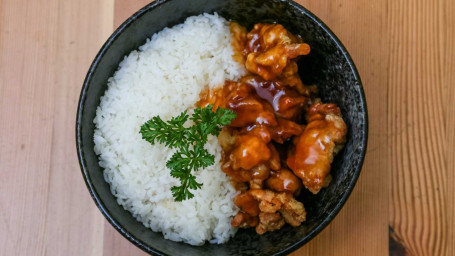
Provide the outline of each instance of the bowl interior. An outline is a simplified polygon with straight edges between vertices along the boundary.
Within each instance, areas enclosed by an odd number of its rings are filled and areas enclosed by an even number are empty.
[[[348,197],[358,177],[365,153],[367,136],[367,114],[365,99],[361,83],[354,65],[347,52],[338,40],[326,26],[307,10],[292,2],[275,0],[192,0],[190,5],[187,0],[158,0],[143,8],[126,21],[108,40],[95,59],[89,71],[82,90],[78,111],[76,129],[78,153],[83,174],[91,194],[97,205],[111,224],[128,239],[144,250],[151,253],[177,255],[265,255],[289,253],[310,240],[326,226],[338,212]],[[331,172],[333,179],[329,187],[322,190],[317,196],[305,191],[299,198],[304,204],[307,211],[307,221],[297,228],[292,228],[287,225],[281,230],[259,236],[252,230],[241,230],[228,243],[221,245],[207,244],[197,247],[164,239],[161,233],[152,232],[134,219],[131,214],[118,205],[103,177],[103,170],[98,164],[98,159],[93,149],[94,145],[93,139],[95,111],[107,86],[107,80],[115,72],[124,56],[144,43],[150,36],[166,27],[181,23],[189,16],[201,14],[205,12],[210,13],[216,12],[225,18],[234,20],[250,29],[255,22],[276,22],[282,24],[293,33],[300,35],[311,47],[311,54],[299,59],[299,71],[305,83],[318,85],[322,101],[336,103],[340,108],[349,129],[345,148],[335,158]]]

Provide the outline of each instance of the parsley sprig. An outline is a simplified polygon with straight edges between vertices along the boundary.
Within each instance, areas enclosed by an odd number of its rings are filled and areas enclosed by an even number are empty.
[[[196,177],[191,172],[192,170],[196,171],[214,164],[214,156],[209,153],[204,147],[208,139],[208,135],[218,136],[223,126],[230,124],[236,116],[235,112],[222,108],[217,108],[216,112],[212,111],[213,106],[209,105],[204,108],[197,107],[191,117],[185,111],[165,122],[159,116],[155,116],[141,126],[140,132],[143,139],[149,142],[153,145],[157,142],[165,145],[170,148],[176,148],[178,149],[167,162],[166,165],[171,171],[171,176],[180,179],[181,186],[174,186],[170,189],[176,201],[182,201],[194,197],[190,190],[196,190],[202,187],[203,184],[196,181]],[[189,118],[194,124],[187,128],[183,126]]]

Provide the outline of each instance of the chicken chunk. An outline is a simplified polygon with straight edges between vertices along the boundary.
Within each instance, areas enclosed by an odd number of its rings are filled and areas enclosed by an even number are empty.
[[[226,106],[226,99],[224,93],[224,91],[222,87],[219,88],[203,90],[200,94],[199,97],[200,98],[198,102],[196,104],[197,107],[199,107],[203,108],[209,106],[207,105],[212,105],[212,111],[215,112],[220,107],[225,108]]]
[[[306,220],[306,212],[302,203],[299,202],[292,197],[288,197],[288,200],[283,204],[281,209],[279,211],[284,219],[286,223],[287,223],[294,227],[300,226],[300,224]]]
[[[236,139],[236,135],[235,137],[230,130],[226,127],[224,127],[219,134],[217,139],[219,144],[225,153],[230,153],[234,148],[235,143]]]
[[[262,189],[263,185],[263,181],[267,179],[268,178],[270,173],[270,169],[268,165],[264,164],[259,164],[251,169],[250,172],[250,178],[251,176],[250,184],[250,188],[253,189]]]
[[[258,216],[259,212],[259,209],[258,202],[250,193],[246,192],[245,192],[238,195],[234,198],[234,204],[239,207],[242,211],[252,216]]]
[[[300,77],[298,73],[298,66],[295,60],[291,60],[287,66],[285,68],[280,76],[279,75],[279,80],[283,85],[293,87],[303,96],[311,98],[314,98],[317,94],[318,90],[316,86],[312,85],[306,85],[302,82]]]
[[[248,53],[245,65],[248,71],[258,75],[267,80],[272,80],[281,75],[283,71],[289,63],[291,59],[295,58],[301,55],[307,55],[310,51],[309,45],[304,43],[300,43],[298,39],[286,30],[282,25],[276,24],[256,24],[253,29],[247,35],[247,47]]]
[[[231,221],[231,224],[233,227],[244,228],[256,227],[258,225],[259,221],[259,220],[258,216],[252,216],[244,212],[239,211]]]
[[[248,191],[248,193],[254,197],[259,203],[259,208],[261,212],[274,213],[280,209],[281,207],[282,202],[281,202],[280,198],[278,198],[276,193],[270,190],[253,189]]]
[[[234,170],[241,168],[247,170],[249,170],[255,166],[268,160],[271,156],[271,152],[266,143],[265,143],[259,138],[255,136],[251,135],[242,135],[237,137],[235,145],[236,145],[230,156],[230,160],[231,160],[233,164],[232,166]]]
[[[278,121],[278,125],[270,128],[271,132],[271,138],[276,142],[281,144],[285,141],[293,136],[300,135],[303,131],[302,125],[300,125],[296,123],[282,118],[278,118],[277,121]]]
[[[255,124],[250,126],[244,127],[240,129],[240,134],[248,134],[253,135],[257,137],[262,139],[265,143],[269,143],[271,141],[272,137],[271,131],[270,130],[268,126],[260,125]]]
[[[316,103],[311,106],[308,115],[308,124],[302,134],[296,139],[295,152],[290,155],[287,161],[288,165],[292,170],[302,181],[306,188],[310,190],[312,193],[317,194],[323,186],[327,184],[326,178],[329,173],[334,156],[343,146],[345,142],[347,129],[346,125],[342,118],[340,110],[335,104],[324,104]]]
[[[255,92],[254,88],[250,85],[245,83],[228,81],[224,87],[224,95],[226,95],[226,107],[236,112],[237,116],[231,123],[230,126],[235,127],[243,127],[256,124],[267,125],[277,125],[273,108],[268,102],[260,98]]]
[[[231,45],[233,50],[233,54],[232,58],[239,63],[243,65],[244,64],[246,59],[245,58],[246,53],[244,52],[247,39],[247,32],[246,28],[235,22],[230,22],[230,23]]]
[[[241,81],[252,86],[255,90],[258,96],[267,101],[273,108],[277,115],[284,118],[291,120],[297,121],[300,117],[302,113],[307,105],[309,98],[305,96],[300,94],[296,89],[286,85],[280,81],[268,81],[258,76],[247,76],[243,78],[242,77]]]
[[[233,164],[231,160],[226,160],[221,167],[222,171],[232,178],[232,180],[237,183],[242,183],[247,182],[251,179],[249,171],[245,170],[241,168],[234,169],[232,166]]]
[[[284,168],[277,171],[272,171],[269,177],[265,182],[266,187],[278,192],[287,192],[292,194],[297,195],[299,194],[302,187],[302,183],[298,177],[294,175],[295,174],[287,169]]]
[[[299,226],[306,218],[306,212],[302,203],[293,198],[292,194],[283,192],[279,193],[274,192],[270,190],[250,190],[249,192],[256,200],[260,201],[259,206],[260,212],[259,216],[260,222],[258,226],[262,224],[261,213],[276,214],[278,211],[284,219],[285,222],[293,226]],[[263,231],[262,227],[260,231]]]
[[[271,152],[271,156],[268,162],[269,165],[272,170],[276,171],[280,169],[281,167],[281,162],[279,153],[275,147],[272,143],[269,143],[268,146]]]
[[[256,232],[259,234],[263,234],[267,232],[268,231],[273,231],[278,230],[285,224],[285,220],[283,218],[280,214],[281,213],[269,213],[261,212],[259,215],[259,222],[257,226],[256,227]]]

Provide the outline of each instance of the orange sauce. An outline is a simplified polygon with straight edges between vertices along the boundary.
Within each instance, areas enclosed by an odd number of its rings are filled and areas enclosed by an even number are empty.
[[[304,185],[311,188],[313,182],[322,182],[325,176],[313,176],[310,181],[306,180],[308,173],[304,172],[308,165],[326,170],[330,168],[330,159],[323,159],[331,156],[325,152],[333,149],[325,139],[333,131],[333,127],[325,128],[334,124],[325,121],[326,111],[312,110],[308,126],[303,125],[305,115],[314,99],[316,92],[313,88],[304,85],[299,78],[296,57],[309,54],[310,47],[279,24],[256,24],[249,33],[239,24],[231,22],[230,27],[234,60],[245,65],[249,73],[238,82],[226,81],[224,85],[214,89],[201,92],[199,101],[196,106],[203,107],[212,104],[214,112],[219,106],[234,111],[237,115],[230,125],[224,127],[218,139],[223,150],[222,157],[222,170],[230,177],[235,188],[243,192],[234,198],[234,202],[241,210],[231,221],[232,226],[245,228],[254,226],[259,234],[277,229],[276,223],[284,223],[283,218],[278,212],[264,212],[265,216],[273,217],[273,222],[270,217],[268,221],[260,216],[261,211],[260,202],[250,192],[259,195],[270,195],[270,193],[258,193],[269,190],[279,193],[286,193],[288,199],[299,194],[302,188],[302,180]],[[288,221],[292,226],[299,225],[306,216],[298,216],[300,221]],[[275,205],[271,208],[279,209],[280,205]],[[337,109],[328,106],[333,112]]]

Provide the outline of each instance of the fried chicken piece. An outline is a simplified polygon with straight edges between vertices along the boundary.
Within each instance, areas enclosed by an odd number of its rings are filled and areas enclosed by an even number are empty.
[[[307,44],[299,42],[301,41],[286,30],[282,25],[276,24],[256,24],[252,30],[247,35],[247,51],[248,53],[245,65],[248,71],[258,75],[267,80],[272,80],[281,75],[283,71],[289,63],[291,59],[296,58],[297,56],[310,54],[310,46]]]
[[[257,226],[256,225],[256,230],[257,234],[263,234],[268,231],[273,231],[278,230],[285,224],[285,220],[283,218],[280,214],[281,213],[271,213],[261,212],[259,215],[259,222]]]
[[[259,220],[258,216],[252,216],[244,212],[239,211],[231,221],[231,224],[233,227],[244,228],[256,227],[258,225],[259,221]]]
[[[233,135],[231,130],[229,128],[225,127],[223,127],[217,138],[219,144],[225,153],[230,153],[234,148],[235,143],[236,139],[236,136]]]
[[[231,185],[236,191],[245,192],[250,189],[249,188],[249,187],[247,183],[245,182],[239,182],[232,180],[230,182]]]
[[[296,200],[292,197],[290,197],[290,199],[286,201],[287,202],[282,205],[282,207],[279,211],[286,222],[287,223],[294,227],[300,226],[301,223],[306,220],[306,212],[302,203]]]
[[[250,184],[250,188],[253,189],[262,189],[263,185],[263,181],[267,179],[268,178],[270,173],[270,169],[269,166],[263,163],[258,165],[254,167],[250,170],[250,178],[251,176]]]
[[[313,98],[317,96],[318,91],[317,87],[314,85],[306,85],[302,82],[300,77],[298,73],[298,66],[295,60],[291,60],[285,68],[282,73],[278,78],[279,80],[283,85],[293,87],[302,95],[309,98]]]
[[[300,135],[303,131],[303,130],[302,126],[296,123],[282,118],[278,118],[277,120],[278,124],[279,125],[270,127],[271,132],[271,136],[274,141],[281,144],[285,141],[293,136],[295,136]]]
[[[306,218],[306,212],[302,203],[293,198],[292,194],[283,192],[279,193],[274,192],[270,190],[251,190],[247,192],[252,195],[256,200],[260,201],[259,206],[260,212],[259,216],[260,222],[258,226],[262,224],[261,213],[267,213],[274,214],[278,211],[280,212],[285,221],[295,227],[300,225]]]
[[[269,143],[272,140],[280,144],[282,144],[287,140],[294,136],[300,135],[303,132],[304,126],[288,120],[281,118],[277,118],[277,126],[272,126],[254,125],[245,127],[240,129],[239,133],[240,135],[245,134],[253,135],[262,139],[265,143]],[[225,152],[230,152],[230,149],[233,144],[228,144],[228,134],[224,134],[224,130],[223,129],[218,137],[219,143]]]
[[[248,171],[241,168],[234,169],[232,166],[233,164],[231,160],[226,160],[221,167],[222,171],[228,175],[234,182],[239,183],[249,182],[250,178],[250,174]]]
[[[245,47],[247,39],[247,32],[246,28],[235,22],[230,22],[230,23],[231,45],[233,50],[233,54],[232,58],[239,63],[243,65],[245,62]]]
[[[328,185],[326,178],[329,173],[334,156],[344,145],[346,138],[347,128],[345,123],[342,118],[340,110],[335,104],[326,104],[316,103],[311,106],[308,115],[308,124],[302,134],[296,139],[295,152],[290,154],[287,163],[294,173],[301,179],[303,183],[312,193],[317,194],[324,185]]]
[[[268,231],[272,231],[280,229],[286,222],[295,227],[300,225],[306,218],[306,212],[302,203],[294,199],[290,193],[277,193],[270,190],[252,189],[237,195],[234,199],[234,203],[242,210],[231,220],[231,225],[235,227],[246,228],[256,226],[256,232],[259,234],[263,234]]]
[[[300,193],[302,186],[301,180],[290,171],[287,169],[283,168],[279,170],[271,172],[269,178],[265,182],[266,187],[278,192],[287,192],[296,195]]]
[[[241,168],[247,170],[253,169],[251,168],[270,159],[271,153],[269,147],[259,138],[255,136],[251,135],[241,135],[236,138],[235,148],[230,155],[230,159],[233,163],[232,166],[234,170]]]
[[[280,198],[278,198],[276,193],[270,190],[254,189],[248,191],[249,194],[253,196],[259,203],[259,208],[261,212],[274,213],[280,209],[281,207],[282,202],[281,202]]]
[[[239,134],[248,134],[253,135],[262,139],[265,143],[269,143],[271,141],[272,137],[271,131],[270,130],[268,126],[267,126],[255,124],[253,125],[241,128]]]
[[[268,102],[261,98],[255,93],[255,89],[250,85],[245,83],[239,82],[227,81],[224,87],[224,95],[226,95],[226,106],[227,108],[236,112],[237,116],[230,124],[231,127],[243,127],[256,124],[265,125],[276,125],[277,123],[273,108]]]
[[[280,169],[281,167],[281,162],[279,153],[275,147],[272,143],[269,143],[268,146],[271,152],[271,156],[268,162],[269,165],[272,170],[276,171]]]
[[[300,117],[308,103],[309,99],[308,97],[301,94],[294,88],[287,86],[280,80],[268,81],[258,76],[245,76],[240,80],[244,83],[251,85],[255,90],[258,96],[267,101],[273,108],[277,115],[284,118],[291,120],[298,121]],[[294,75],[298,77],[298,73]]]
[[[243,192],[235,197],[234,200],[234,204],[239,207],[242,211],[252,216],[258,216],[259,212],[259,209],[258,202],[251,194],[247,192]]]
[[[247,55],[247,59],[245,63],[246,68],[251,72],[259,75],[266,80],[277,79],[286,86],[294,87],[302,95],[308,97],[314,97],[317,93],[317,87],[305,85],[302,82],[298,73],[298,67],[295,58],[301,55],[308,55],[310,51],[309,45],[301,42],[301,38],[295,36],[290,33],[282,26],[278,24],[256,24],[252,31],[247,34],[245,51]]]
[[[204,108],[211,104],[212,106],[212,111],[215,112],[220,107],[225,108],[226,106],[226,100],[225,93],[222,87],[219,87],[219,88],[203,90],[200,94],[199,97],[200,100],[195,104],[198,107]]]

